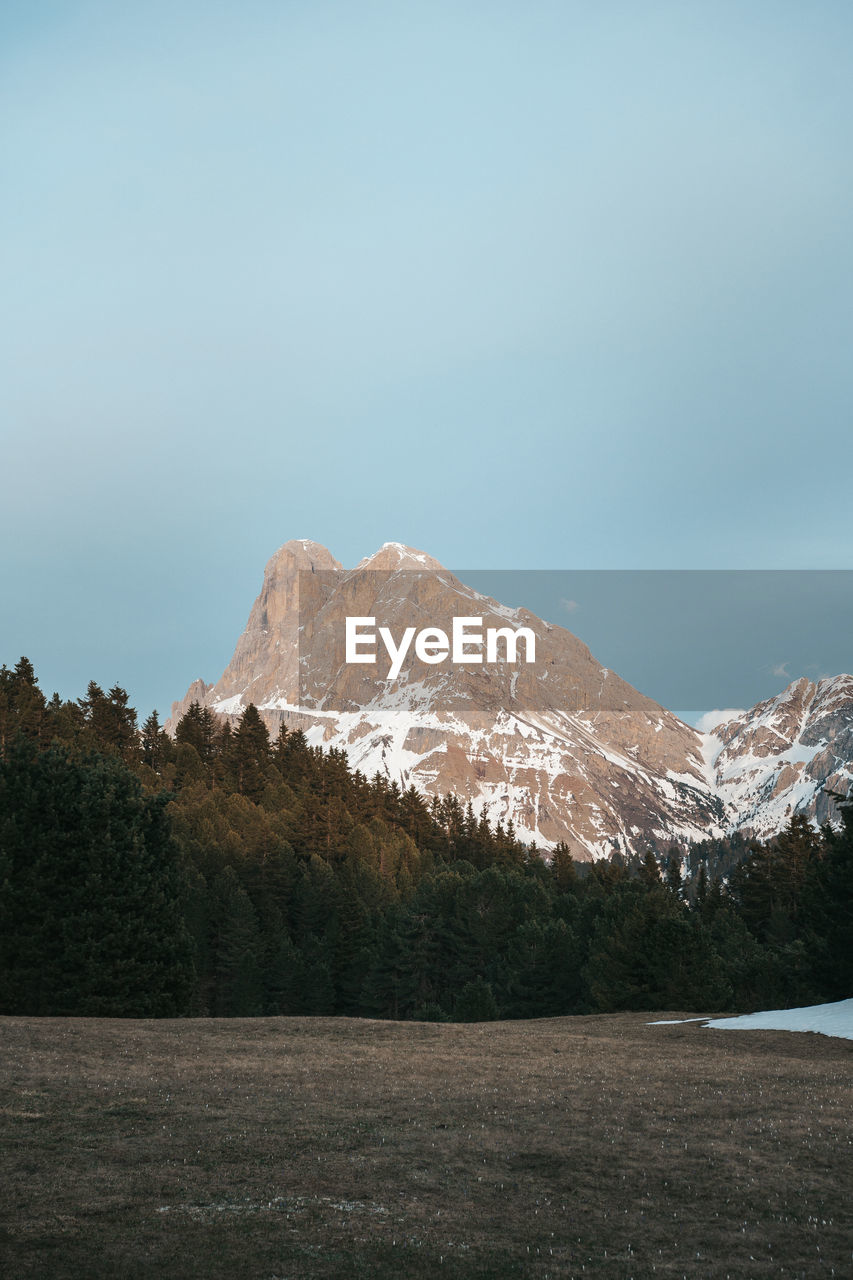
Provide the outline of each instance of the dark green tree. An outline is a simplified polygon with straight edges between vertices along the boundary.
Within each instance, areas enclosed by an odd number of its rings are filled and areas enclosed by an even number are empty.
[[[130,705],[127,692],[118,685],[113,686],[106,695],[96,682],[92,681],[88,685],[86,697],[79,702],[84,724],[84,741],[92,748],[102,751],[107,749],[115,752],[130,765],[138,760],[140,752],[135,709]]]
[[[575,892],[577,885],[577,872],[573,857],[566,843],[559,842],[555,847],[552,858],[551,866],[555,887],[559,893]]]
[[[184,918],[187,883],[182,861],[170,834],[164,798],[145,795],[139,782],[117,757],[83,754],[58,744],[40,752],[30,740],[20,738],[8,749],[0,770],[0,1008],[8,1013],[116,1016],[169,1016],[188,1012],[194,976],[192,949]]]
[[[795,815],[785,830],[774,840],[766,844],[755,844],[747,857],[731,876],[731,892],[741,915],[757,938],[770,945],[783,946],[794,941],[800,934],[799,918],[803,892],[810,867],[820,859],[823,853],[822,836],[811,827],[804,815]]]
[[[853,989],[853,804],[844,801],[840,807],[842,824],[839,830],[824,829],[824,856],[811,862],[803,890],[801,927],[808,946],[813,982],[821,1000],[836,1000],[849,998]]]
[[[211,885],[211,951],[213,959],[214,990],[211,1003],[215,1016],[254,1016],[263,1012],[262,946],[257,917],[250,898],[240,884],[234,869],[228,865],[215,877]]]
[[[638,878],[646,887],[650,888],[662,885],[662,879],[660,869],[657,858],[651,850],[647,850],[643,857],[638,870]]]
[[[173,753],[171,740],[160,725],[157,711],[153,710],[143,725],[140,738],[141,761],[155,772],[159,772],[166,761],[170,759]]]
[[[456,999],[453,1012],[454,1022],[479,1022],[496,1020],[499,1015],[498,1006],[492,988],[482,977],[478,976],[464,985]]]
[[[202,707],[197,701],[193,701],[187,711],[177,724],[175,732],[175,740],[177,744],[186,744],[192,746],[203,764],[210,765],[216,753],[217,741],[217,727],[215,717],[208,707]]]
[[[5,665],[0,670],[0,758],[18,733],[34,741],[44,741],[46,726],[46,704],[44,696],[38,685],[32,663],[22,656],[12,671],[8,670]]]
[[[254,802],[260,801],[267,784],[271,758],[269,734],[254,704],[249,704],[244,711],[236,728],[232,732],[229,750],[229,761],[236,790]]]
[[[673,850],[669,855],[666,862],[665,884],[672,894],[677,898],[681,897],[683,889],[683,862],[681,856],[677,851]]]

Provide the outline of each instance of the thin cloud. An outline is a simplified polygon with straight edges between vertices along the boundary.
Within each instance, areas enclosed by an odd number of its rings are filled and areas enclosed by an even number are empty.
[[[702,714],[695,722],[694,727],[701,732],[711,733],[719,726],[744,714],[744,709],[729,708],[709,711]]]
[[[576,613],[581,607],[579,603],[572,599],[567,599],[563,598],[560,602],[563,609],[568,613]]]
[[[790,673],[788,669],[789,664],[788,661],[774,665],[771,669],[772,676],[786,679],[790,679]]]

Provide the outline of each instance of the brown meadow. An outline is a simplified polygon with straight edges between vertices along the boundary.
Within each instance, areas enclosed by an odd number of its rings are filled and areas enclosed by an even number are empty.
[[[853,1043],[807,1034],[708,1030],[697,1024],[647,1026],[649,1015],[634,1014],[451,1026],[332,1018],[160,1021],[0,1018],[0,1122],[4,1193],[0,1202],[0,1272],[9,1280],[21,1277],[241,1277],[276,1280],[318,1277],[681,1277],[848,1276],[853,1274],[850,1084]]]

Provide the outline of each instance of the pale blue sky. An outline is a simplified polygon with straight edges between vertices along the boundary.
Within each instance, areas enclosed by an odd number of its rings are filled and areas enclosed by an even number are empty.
[[[0,523],[0,662],[31,656],[46,688],[77,697],[89,678],[125,684],[143,712],[181,695],[194,675],[215,680],[231,653],[270,554],[290,536],[317,538],[349,565],[387,540],[411,542],[449,564],[504,568],[850,568],[853,372],[853,5],[842,1],[451,3],[105,3],[8,0],[0,9],[0,427],[5,476]]]

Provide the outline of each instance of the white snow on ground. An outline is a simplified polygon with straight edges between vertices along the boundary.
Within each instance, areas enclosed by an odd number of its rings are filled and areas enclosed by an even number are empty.
[[[706,1017],[701,1016],[683,1019],[659,1020],[645,1024],[650,1026],[667,1025],[679,1025],[694,1022],[703,1022],[708,1021]]]
[[[730,1029],[768,1029],[819,1033],[824,1035],[853,1040],[853,998],[835,1003],[791,1009],[766,1011],[735,1017],[710,1020],[706,1025],[711,1028]]]
[[[652,1022],[646,1025],[674,1025],[678,1023],[702,1022],[708,1027],[717,1029],[746,1030],[753,1029],[782,1030],[796,1032],[813,1032],[837,1038],[853,1039],[853,998],[838,1002],[798,1008],[764,1011],[726,1018],[708,1019],[699,1017]]]

